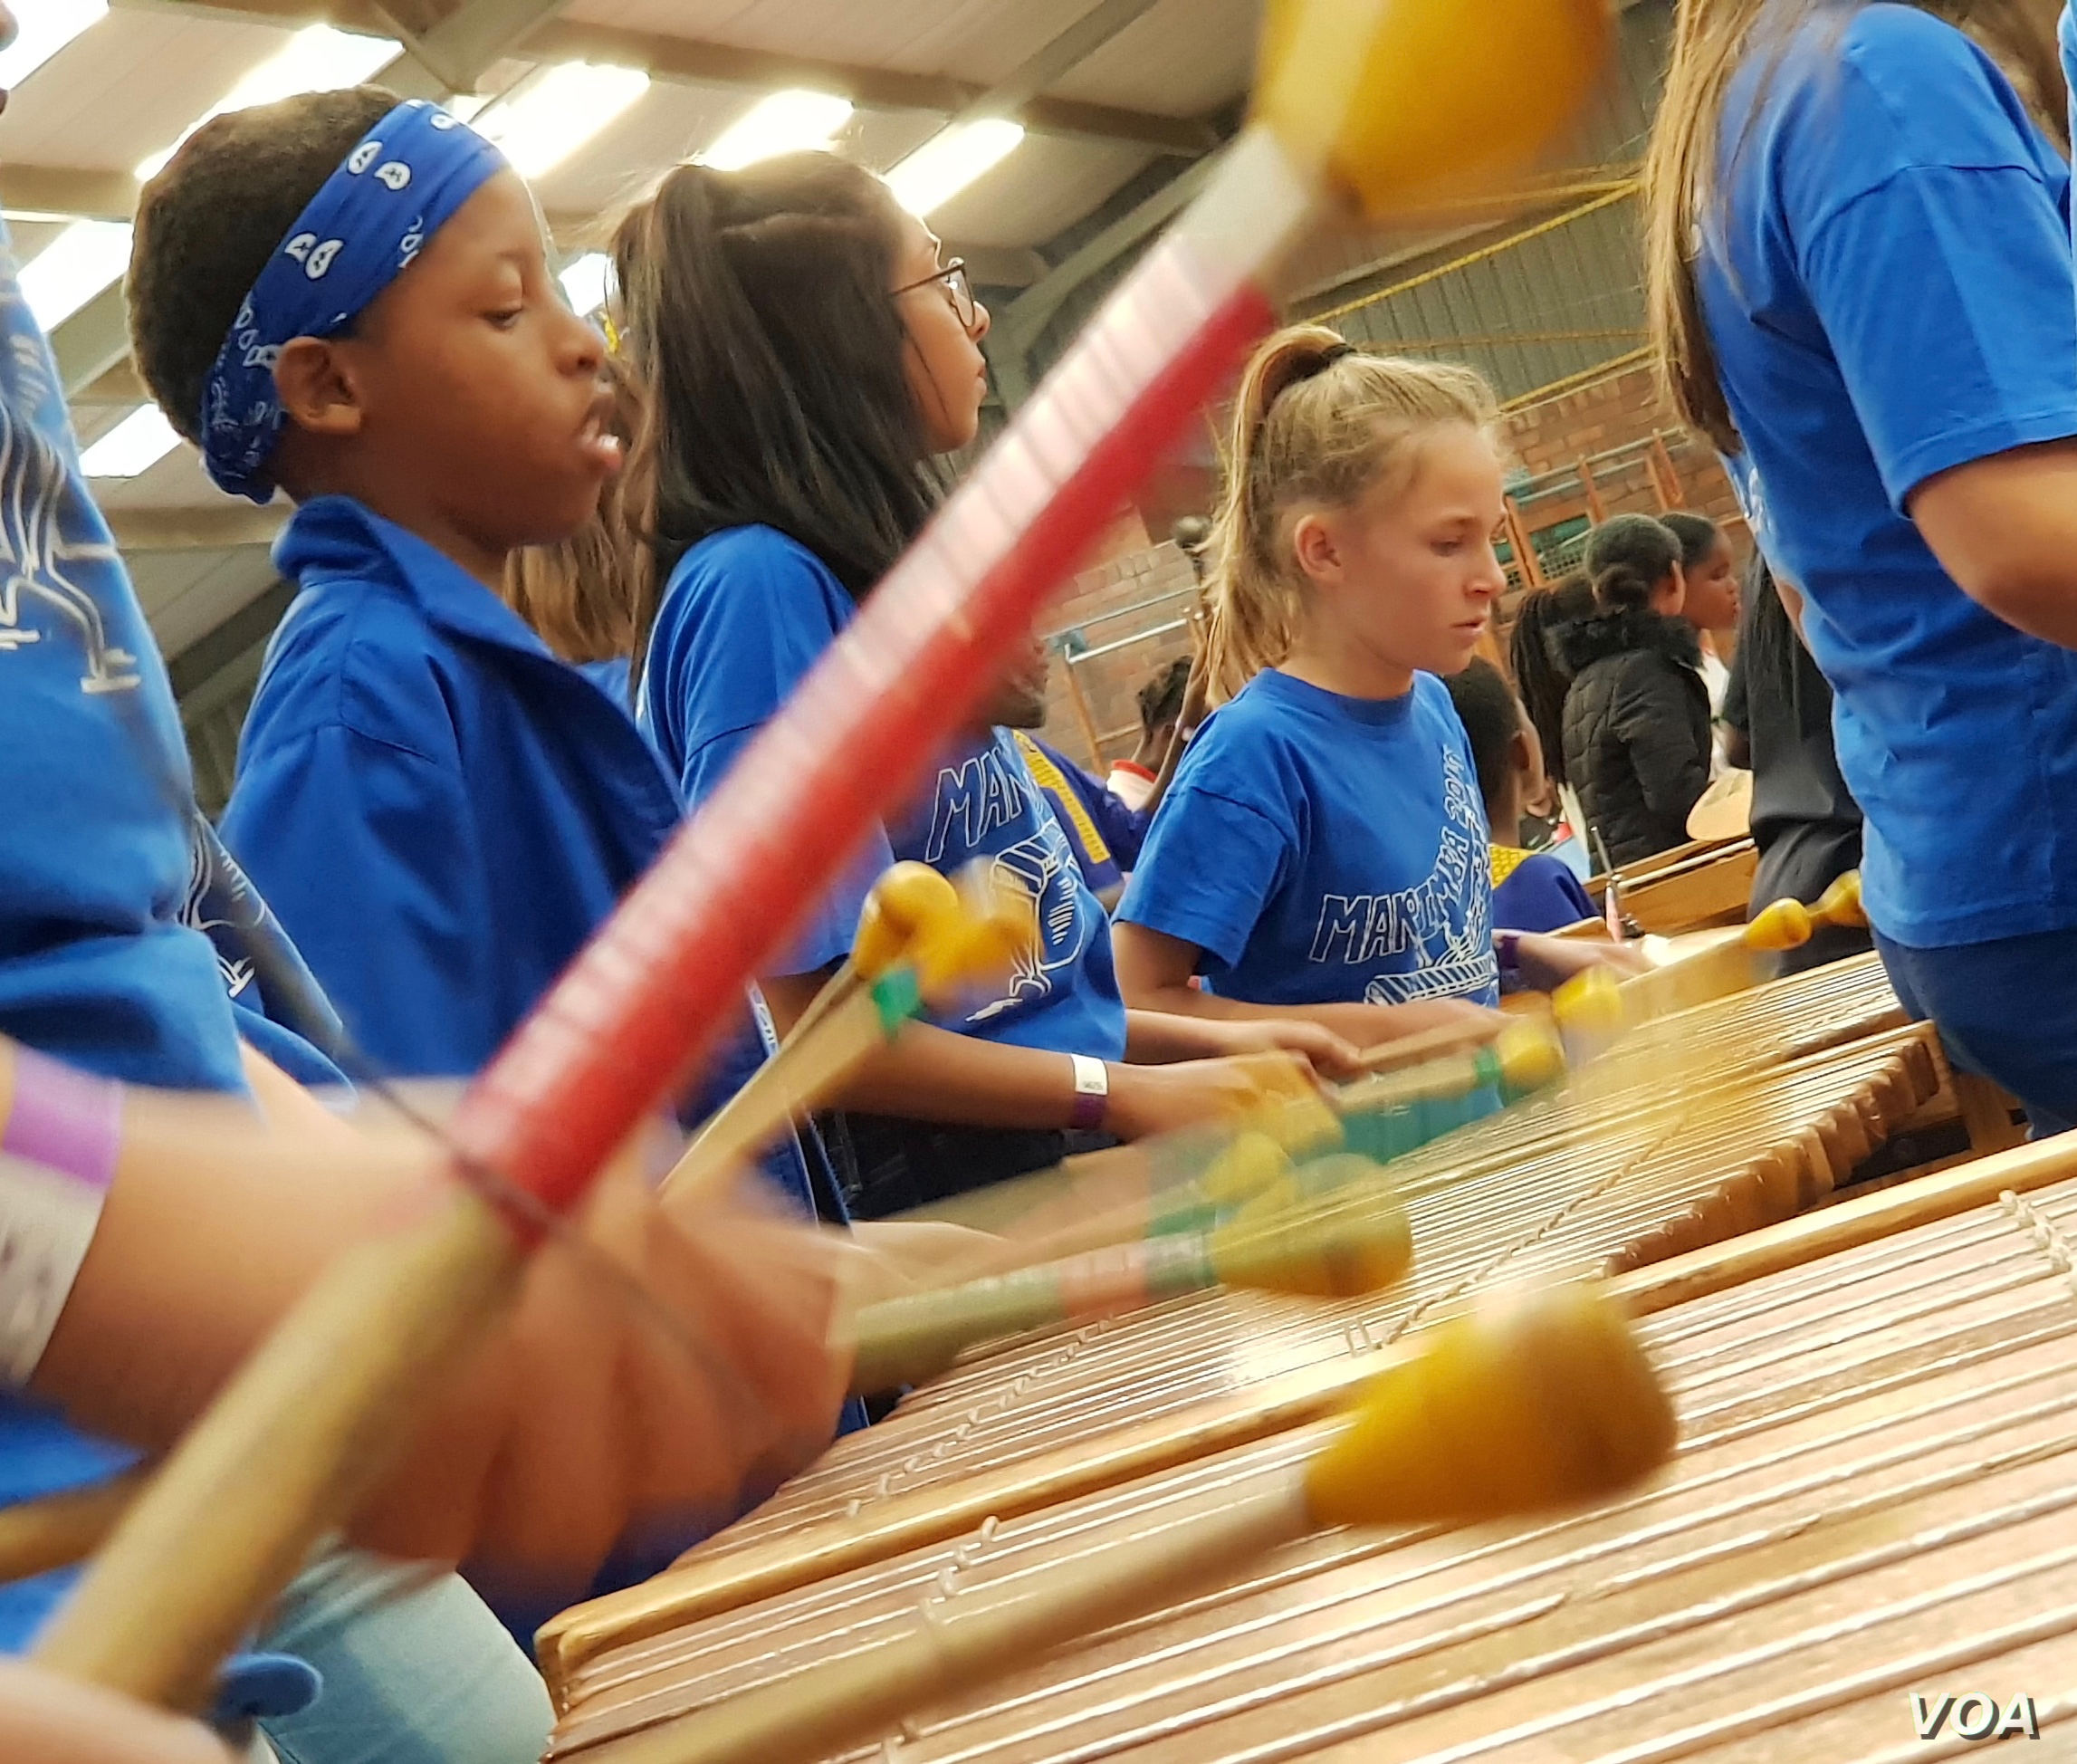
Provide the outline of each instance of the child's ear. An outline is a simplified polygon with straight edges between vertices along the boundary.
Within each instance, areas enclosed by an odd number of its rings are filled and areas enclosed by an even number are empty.
[[[1298,519],[1293,527],[1292,542],[1297,563],[1305,575],[1310,580],[1330,581],[1338,577],[1341,566],[1338,542],[1329,521],[1319,513],[1308,513]]]
[[[317,435],[345,438],[359,432],[364,416],[352,373],[335,340],[300,336],[282,345],[274,365],[274,381],[284,415],[295,427]]]
[[[1527,774],[1534,771],[1540,771],[1540,756],[1532,748],[1530,735],[1526,732],[1518,728],[1510,738],[1509,763],[1512,771],[1519,774]]]

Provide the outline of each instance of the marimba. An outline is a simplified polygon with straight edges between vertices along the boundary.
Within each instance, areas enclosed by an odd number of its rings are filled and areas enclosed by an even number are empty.
[[[914,1393],[880,1426],[845,1441],[761,1510],[646,1586],[574,1609],[542,1631],[541,1657],[568,1718],[562,1748],[580,1750],[626,1724],[603,1713],[642,1660],[703,1660],[713,1636],[753,1634],[783,1602],[947,1548],[1165,1476],[1304,1433],[1364,1376],[1367,1355],[1459,1309],[1496,1281],[1632,1270],[1781,1219],[1823,1198],[1893,1132],[1957,1112],[1956,1090],[1932,1031],[1906,1024],[1877,963],[1851,962],[1703,1005],[1635,1045],[1670,1057],[1648,1070],[1620,1049],[1588,1075],[1399,1160],[1393,1167],[1414,1227],[1416,1271],[1402,1289],[1369,1299],[1320,1306],[1259,1294],[1211,1294],[999,1347]],[[724,1693],[702,1670],[665,1701],[675,1710]]]
[[[2077,1183],[2066,1180],[1676,1304],[1642,1327],[1677,1396],[1683,1442],[1671,1471],[1634,1498],[1573,1516],[1450,1533],[1325,1533],[1262,1560],[1185,1604],[1115,1628],[972,1696],[924,1712],[857,1759],[1051,1764],[1117,1758],[1154,1764],[1302,1759],[1467,1761],[1708,1759],[1710,1764],[1871,1763],[1959,1755],[1994,1730],[2077,1740]],[[553,1757],[610,1764],[641,1736],[679,1721],[693,1738],[701,1704],[847,1653],[932,1602],[986,1600],[1237,1494],[1317,1443],[1311,1425],[962,1536],[602,1654],[571,1685]],[[2069,1170],[2077,1155],[2036,1146],[1996,1161]],[[1911,1218],[1900,1190],[1856,1204]]]

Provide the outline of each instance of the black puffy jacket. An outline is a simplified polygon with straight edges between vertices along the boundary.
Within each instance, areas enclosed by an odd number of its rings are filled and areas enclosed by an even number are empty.
[[[1574,677],[1564,702],[1563,722],[1565,774],[1613,863],[1620,866],[1687,842],[1686,818],[1708,785],[1711,752],[1710,714],[1696,633],[1685,621],[1643,610],[1589,618],[1565,628],[1558,640]]]

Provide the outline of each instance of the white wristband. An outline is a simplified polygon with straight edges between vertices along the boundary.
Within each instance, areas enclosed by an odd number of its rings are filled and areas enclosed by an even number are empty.
[[[1073,1054],[1069,1056],[1072,1063],[1076,1095],[1069,1123],[1072,1128],[1086,1130],[1100,1127],[1106,1111],[1109,1090],[1108,1070],[1105,1062],[1091,1056]]]
[[[0,1380],[14,1387],[25,1385],[38,1365],[73,1286],[98,1225],[105,1192],[91,1184],[0,1151]]]

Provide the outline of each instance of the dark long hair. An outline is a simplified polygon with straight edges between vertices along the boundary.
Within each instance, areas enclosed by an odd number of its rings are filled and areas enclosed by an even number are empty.
[[[1564,766],[1563,706],[1573,676],[1564,661],[1559,638],[1565,628],[1595,612],[1592,590],[1584,575],[1574,575],[1553,586],[1530,590],[1520,603],[1510,639],[1509,663],[1515,684],[1543,745],[1546,772],[1559,785],[1566,782]]]
[[[1618,514],[1592,532],[1583,556],[1596,609],[1604,615],[1641,611],[1648,606],[1653,591],[1682,561],[1683,542],[1668,526],[1649,515]]]
[[[656,567],[635,618],[639,664],[669,572],[684,551],[715,532],[748,524],[769,524],[818,554],[856,599],[865,597],[926,522],[939,494],[925,429],[905,373],[906,332],[889,292],[898,248],[899,209],[881,179],[828,153],[801,151],[729,172],[689,164],[676,168],[617,228],[613,252],[617,292],[612,316],[649,404],[629,462],[653,489],[647,527],[623,539],[653,547]]]
[[[1831,740],[1832,693],[1797,634],[1765,559],[1756,551],[1747,568],[1743,590],[1745,607],[1737,664],[1743,672],[1748,704],[1772,703],[1793,706],[1800,734]]]

